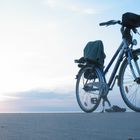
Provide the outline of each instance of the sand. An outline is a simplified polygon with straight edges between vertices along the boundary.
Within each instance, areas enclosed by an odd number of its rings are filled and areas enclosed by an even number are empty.
[[[140,113],[130,112],[132,113],[93,113],[89,114],[83,113],[19,113],[13,113],[5,114],[1,113],[0,116],[0,140],[129,140],[127,139],[132,138],[135,140],[140,140]]]

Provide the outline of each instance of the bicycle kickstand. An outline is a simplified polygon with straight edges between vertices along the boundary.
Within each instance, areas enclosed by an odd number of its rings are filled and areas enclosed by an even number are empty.
[[[102,104],[103,108],[101,112],[102,113],[106,112],[105,111],[105,102],[107,102],[110,108],[111,106],[111,104],[106,95],[104,98],[103,96],[103,100]]]

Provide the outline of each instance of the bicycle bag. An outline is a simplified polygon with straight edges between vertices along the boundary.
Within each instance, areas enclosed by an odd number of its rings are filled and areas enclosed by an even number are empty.
[[[94,63],[102,67],[104,66],[104,60],[106,56],[104,52],[104,48],[103,44],[101,40],[98,40],[94,41],[88,42],[84,49],[84,58],[90,62]]]
[[[126,12],[128,13],[124,13],[122,16],[122,25],[128,28],[133,28],[140,27],[140,15],[139,15],[132,13]]]

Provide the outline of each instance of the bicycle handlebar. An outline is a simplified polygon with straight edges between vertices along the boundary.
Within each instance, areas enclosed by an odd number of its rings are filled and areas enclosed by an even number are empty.
[[[122,22],[119,20],[108,20],[110,21],[100,23],[99,25],[102,26],[108,26],[112,25],[119,24],[123,26]],[[136,28],[132,28],[131,30],[136,34],[137,32],[140,36],[140,34],[137,30]]]
[[[102,26],[108,26],[112,25],[119,24],[121,25],[121,21],[119,20],[111,20],[109,21],[100,23],[99,25]]]

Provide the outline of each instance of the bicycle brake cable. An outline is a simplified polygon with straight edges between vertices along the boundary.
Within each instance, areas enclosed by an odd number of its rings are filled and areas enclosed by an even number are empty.
[[[137,33],[139,36],[140,34],[138,30],[137,30],[136,34]]]

